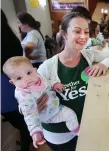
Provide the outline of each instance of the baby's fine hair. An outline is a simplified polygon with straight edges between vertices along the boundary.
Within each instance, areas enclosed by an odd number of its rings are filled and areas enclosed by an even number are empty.
[[[26,57],[20,56],[17,56],[9,58],[4,64],[3,67],[3,71],[10,79],[11,73],[12,75],[12,70],[14,70],[14,68],[18,67],[23,63],[24,63],[28,64],[32,66],[32,65],[28,58]]]

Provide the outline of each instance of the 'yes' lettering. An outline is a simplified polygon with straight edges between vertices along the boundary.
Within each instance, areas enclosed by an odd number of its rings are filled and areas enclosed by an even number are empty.
[[[63,100],[71,100],[75,99],[79,97],[85,96],[86,94],[86,86],[83,86],[77,90],[75,90],[71,91],[69,87],[69,89],[65,89],[65,93],[60,92],[60,94],[63,98]]]

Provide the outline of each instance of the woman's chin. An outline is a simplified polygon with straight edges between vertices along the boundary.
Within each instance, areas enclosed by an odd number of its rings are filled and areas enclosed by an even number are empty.
[[[77,49],[79,50],[81,50],[85,47],[83,46],[78,46]]]

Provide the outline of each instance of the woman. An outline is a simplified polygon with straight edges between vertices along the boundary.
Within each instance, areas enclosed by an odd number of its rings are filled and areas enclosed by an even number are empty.
[[[104,38],[102,34],[101,32],[100,34],[100,25],[95,21],[91,21],[89,25],[90,35],[90,43],[86,45],[88,46],[86,47],[96,46],[96,49],[98,48],[99,49],[100,48],[101,50],[103,46],[103,42]],[[94,48],[95,48],[95,47],[91,47]]]
[[[104,32],[105,32],[109,33],[109,20],[108,18],[107,24],[104,30]]]
[[[18,25],[20,28],[22,32],[27,32],[27,35],[26,36],[21,43],[23,48],[23,55],[29,58],[34,67],[37,67],[38,68],[41,63],[46,60],[46,52],[44,44],[44,39],[42,34],[40,30],[40,22],[36,21],[30,14],[26,13],[22,13],[18,14]]]
[[[85,15],[85,17],[88,21],[90,23],[92,19],[92,18],[89,11],[84,7],[82,6],[77,6],[73,8],[72,8],[71,12],[77,12],[83,15],[84,17]],[[61,32],[61,24],[59,27],[59,31],[56,36],[56,40],[59,47],[59,51],[57,52],[61,52],[64,48],[65,44],[64,43],[64,39]],[[87,41],[88,45],[90,43],[90,39],[88,43]]]
[[[21,151],[28,151],[29,149],[29,144],[31,140],[27,127],[25,123],[23,115],[20,114],[18,108],[18,104],[14,96],[15,87],[10,84],[9,82],[9,78],[1,71],[1,112],[2,116],[6,118],[7,122],[8,121],[16,128],[20,131],[20,135]],[[10,57],[17,56],[21,56],[22,54],[22,47],[19,40],[11,29],[9,25],[6,17],[3,11],[1,10],[1,46],[1,70],[3,65]]]
[[[90,37],[93,38],[97,38],[98,35],[100,31],[100,24],[99,26],[98,22],[94,21],[91,21],[89,25],[90,33]]]
[[[102,62],[98,64],[89,68],[88,73],[89,71],[89,75],[95,76],[99,76],[102,72],[105,74],[109,66],[109,58],[105,59],[103,58],[109,57],[109,52],[105,52],[105,53],[99,51],[95,51],[83,50],[84,46],[87,42],[89,37],[89,31],[88,22],[86,18],[82,15],[78,13],[71,13],[64,16],[62,21],[61,28],[63,32],[63,36],[65,40],[65,46],[64,50],[60,53],[51,58],[52,59],[47,60],[39,67],[38,72],[40,75],[46,78],[51,79],[51,75],[53,76],[52,79],[53,79],[57,78],[64,86],[65,89],[62,93],[58,92],[57,94],[60,100],[60,103],[74,110],[77,115],[77,117],[80,124],[84,105],[85,98],[85,94],[87,89],[87,85],[83,80],[82,82],[81,75],[82,71],[86,69],[89,65],[91,66],[93,62]],[[65,125],[65,123],[58,123],[56,124],[42,124],[44,129],[43,131],[45,139],[47,140],[47,144],[51,147],[52,150],[57,151],[70,151],[75,150],[77,140],[77,136],[75,136],[70,132],[68,130]],[[41,108],[41,104],[45,105],[44,104],[44,102],[47,102],[47,97],[41,97],[41,99],[39,99],[40,105],[40,110]]]
[[[59,31],[56,35],[56,41],[59,47],[60,53],[64,48],[65,44],[64,43],[64,39],[61,32],[61,24],[59,27]]]
[[[22,40],[26,37],[27,33],[26,32],[22,32],[19,26],[20,39],[20,41],[24,41]]]

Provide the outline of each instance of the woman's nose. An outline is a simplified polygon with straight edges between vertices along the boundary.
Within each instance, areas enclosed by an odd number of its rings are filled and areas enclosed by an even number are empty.
[[[81,33],[80,37],[83,38],[87,37],[86,36],[85,33]]]

